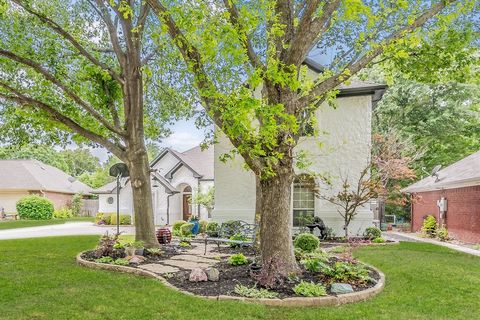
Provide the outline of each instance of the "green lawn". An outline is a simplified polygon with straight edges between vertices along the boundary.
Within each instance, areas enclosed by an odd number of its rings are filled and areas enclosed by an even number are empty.
[[[164,287],[155,280],[131,275],[86,269],[75,264],[74,257],[78,252],[93,247],[98,237],[84,236],[0,241],[0,319],[194,319],[199,320],[290,319],[294,320],[315,319],[480,319],[480,302],[478,290],[480,286],[480,258],[459,253],[435,245],[416,243],[403,243],[397,246],[360,248],[355,254],[364,261],[373,264],[385,272],[387,279],[386,289],[380,295],[366,302],[338,307],[285,309],[233,302],[207,301],[184,295]]]
[[[89,221],[93,222],[95,218],[91,217],[73,217],[75,218],[63,219],[41,220],[16,220],[0,221],[0,230],[13,229],[17,228],[32,227],[57,224],[62,224],[66,222],[70,222],[75,221],[79,222],[82,221]]]

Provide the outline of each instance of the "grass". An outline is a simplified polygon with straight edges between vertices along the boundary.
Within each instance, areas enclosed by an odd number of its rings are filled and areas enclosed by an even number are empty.
[[[12,229],[30,227],[43,226],[47,225],[62,224],[66,222],[70,222],[75,221],[79,222],[82,221],[89,221],[93,222],[95,218],[91,217],[73,217],[75,218],[62,219],[40,220],[16,220],[0,221],[0,230]]]
[[[293,320],[320,319],[472,319],[480,315],[480,300],[477,295],[480,284],[480,258],[456,252],[444,247],[421,243],[403,243],[399,245],[367,247],[356,250],[355,254],[364,261],[373,264],[385,272],[387,280],[386,288],[381,294],[365,302],[337,307],[309,308],[278,308],[234,302],[205,301],[194,297],[184,295],[163,286],[155,280],[126,274],[87,269],[76,265],[74,259],[76,254],[95,245],[97,237],[81,236],[77,237],[57,237],[0,241],[0,316],[1,320],[14,319],[199,319],[205,320],[220,319],[224,320],[235,319],[289,319]]]

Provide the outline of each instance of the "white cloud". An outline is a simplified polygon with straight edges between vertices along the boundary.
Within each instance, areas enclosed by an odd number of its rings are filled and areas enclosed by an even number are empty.
[[[170,147],[181,152],[199,145],[203,141],[203,137],[195,133],[189,132],[175,132],[173,133],[162,141],[161,145],[165,147]]]

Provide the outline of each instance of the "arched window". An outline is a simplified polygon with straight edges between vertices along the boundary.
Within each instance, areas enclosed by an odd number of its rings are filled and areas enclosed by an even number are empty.
[[[315,209],[315,182],[313,177],[306,175],[300,175],[295,178],[293,188],[293,224],[295,227],[300,226],[304,226],[309,219],[309,218],[313,218]]]

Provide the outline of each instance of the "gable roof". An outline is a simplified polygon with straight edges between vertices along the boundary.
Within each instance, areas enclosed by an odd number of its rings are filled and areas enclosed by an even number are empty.
[[[403,193],[412,193],[430,191],[441,189],[448,189],[479,185],[480,185],[480,151],[475,153],[441,170],[437,172],[437,177],[430,176],[419,181],[401,190]]]
[[[168,171],[165,175],[166,178],[171,178],[174,173],[182,166],[184,166],[190,170],[196,178],[200,178],[204,180],[214,179],[214,147],[210,145],[208,149],[202,150],[200,146],[195,147],[183,152],[179,152],[170,148],[166,148],[152,161],[150,165],[153,166],[161,160],[167,153],[171,153],[180,162]]]
[[[73,180],[71,176],[59,169],[36,160],[0,160],[0,190],[33,190],[50,191],[71,194],[80,193],[87,194],[92,192],[92,188],[77,180]]]

